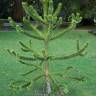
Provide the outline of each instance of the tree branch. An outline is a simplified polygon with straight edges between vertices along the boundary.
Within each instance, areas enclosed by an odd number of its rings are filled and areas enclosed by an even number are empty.
[[[17,60],[19,60],[30,61],[43,60],[44,60],[44,58],[37,56],[39,57],[31,57],[21,56],[13,51],[11,51],[8,49],[6,50],[13,56],[17,58]]]
[[[36,35],[31,34],[28,32],[27,32],[22,28],[13,21],[11,17],[8,17],[8,19],[10,23],[11,26],[17,30],[17,32],[19,32],[25,35],[35,39],[42,40],[43,40],[43,38],[39,36],[34,36]],[[38,30],[33,29],[36,31]]]
[[[37,33],[37,36],[38,34],[41,38],[44,37],[42,32],[37,29],[31,22],[24,17],[23,20],[24,24],[28,26],[26,27],[30,27],[33,31]]]
[[[24,48],[21,48],[22,51],[27,52],[32,52],[33,56],[37,58],[37,57],[41,57],[39,53],[35,51],[31,48],[20,41],[19,40],[20,45]]]
[[[31,37],[35,39],[41,40],[45,40],[44,39],[38,36],[33,35],[27,32],[24,31],[22,32],[21,33],[27,36]]]
[[[88,42],[82,49],[80,49],[76,52],[72,54],[65,56],[57,56],[59,57],[51,56],[48,58],[51,60],[61,60],[73,58],[75,57],[85,55],[83,54],[82,54],[88,46]]]
[[[22,2],[22,5],[26,13],[27,14],[29,14],[27,15],[33,18],[33,19],[40,22],[44,24],[46,24],[46,23],[42,17],[40,16],[32,5],[28,5],[26,2]]]
[[[62,36],[63,36],[63,34],[75,28],[76,24],[72,23],[73,24],[69,25],[69,27],[60,32],[55,35],[50,37],[50,40],[53,40],[58,38]]]
[[[41,67],[40,67],[43,62],[42,60],[39,65],[39,66],[34,64],[30,64],[22,61],[18,61],[21,63],[25,65],[36,67],[30,71],[29,71],[26,73],[25,73],[21,75],[25,76],[32,73],[37,71],[38,69],[42,71],[43,71]]]
[[[28,32],[27,32],[22,28],[18,25],[16,25],[16,29],[18,33],[19,32],[26,35],[30,37],[33,37],[35,39],[43,40],[43,39],[40,34],[40,37],[38,36],[33,35]],[[35,28],[34,30],[36,31]],[[38,34],[39,34],[39,33],[38,32]]]
[[[53,40],[58,38],[62,36],[63,36],[63,34],[75,28],[77,23],[79,23],[82,19],[82,18],[79,13],[75,13],[77,14],[72,14],[71,17],[71,23],[68,28],[67,28],[61,32],[57,33],[57,34],[50,38],[50,40]]]

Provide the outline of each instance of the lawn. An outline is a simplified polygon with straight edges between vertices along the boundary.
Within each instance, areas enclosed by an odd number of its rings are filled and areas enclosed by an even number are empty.
[[[72,32],[67,33],[59,39],[55,40],[57,41],[52,41],[50,44],[49,53],[52,54],[63,54],[61,53],[67,54],[68,52],[68,54],[73,52],[76,51],[76,40],[80,40],[81,46],[85,44],[87,42],[89,42],[89,46],[87,49],[88,52],[86,56],[82,57],[78,57],[67,60],[58,61],[50,62],[50,71],[58,72],[62,71],[62,73],[66,74],[64,69],[69,66],[73,66],[77,71],[74,71],[74,70],[68,73],[67,74],[69,75],[76,76],[74,75],[81,76],[85,76],[86,81],[82,82],[70,80],[70,82],[68,81],[65,82],[68,83],[69,89],[69,93],[66,95],[64,96],[96,96],[96,36],[94,36],[85,31],[81,31],[83,32],[77,30]],[[3,50],[4,49],[8,49],[12,50],[13,49],[18,53],[24,54],[25,53],[21,52],[19,43],[17,42],[20,41],[20,40],[26,43],[27,43],[29,39],[27,37],[15,32],[0,32],[0,71],[0,96],[36,96],[38,95],[34,95],[32,91],[27,90],[27,91],[24,90],[16,92],[10,89],[8,85],[13,81],[16,80],[20,80],[24,78],[27,79],[33,78],[32,77],[37,74],[35,74],[27,75],[30,77],[22,77],[24,76],[20,75],[29,70],[31,70],[31,68],[21,64],[18,62],[17,62],[15,58],[11,56],[10,55],[7,51]],[[42,41],[38,41],[33,39],[33,48],[35,48],[35,50],[39,50],[44,47]],[[64,83],[63,81],[62,83]],[[40,96],[39,94],[38,96]]]

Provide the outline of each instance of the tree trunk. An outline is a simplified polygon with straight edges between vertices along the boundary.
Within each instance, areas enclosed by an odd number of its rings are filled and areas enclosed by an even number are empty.
[[[13,0],[12,3],[13,1],[12,6],[12,16],[14,20],[18,21],[22,21],[22,18],[24,15],[25,14],[22,7],[22,0]]]
[[[52,89],[51,91],[51,86],[49,76],[49,69],[47,68],[49,68],[48,55],[48,44],[49,46],[48,41],[49,40],[45,40],[44,42],[45,50],[44,54],[45,60],[45,75],[46,85],[46,89],[48,96],[50,96]]]

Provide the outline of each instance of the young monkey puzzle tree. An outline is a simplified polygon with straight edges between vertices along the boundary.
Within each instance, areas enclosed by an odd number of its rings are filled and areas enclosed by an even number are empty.
[[[23,56],[22,56],[18,54],[13,51],[8,50],[9,53],[13,56],[15,56],[20,63],[23,64],[34,67],[35,68],[23,75],[27,75],[31,73],[36,71],[40,71],[38,76],[32,79],[32,81],[24,82],[24,84],[18,87],[22,88],[25,87],[29,87],[34,82],[38,80],[43,78],[45,80],[46,86],[46,91],[48,95],[48,96],[55,93],[52,93],[55,91],[59,93],[59,96],[64,96],[63,92],[64,93],[68,92],[67,91],[66,89],[62,90],[61,86],[57,83],[56,84],[56,80],[53,77],[54,75],[58,77],[59,75],[64,81],[64,75],[61,73],[54,74],[49,72],[49,61],[56,60],[63,60],[72,58],[78,56],[82,56],[84,55],[83,51],[84,52],[88,45],[89,44],[85,44],[83,48],[80,48],[79,41],[77,41],[77,51],[75,53],[67,55],[67,56],[62,55],[62,56],[57,55],[52,56],[49,52],[48,47],[49,49],[49,43],[54,40],[57,39],[63,35],[64,33],[69,31],[75,28],[77,23],[81,21],[82,18],[80,17],[79,13],[75,14],[72,14],[71,19],[71,21],[69,27],[57,33],[54,33],[54,30],[61,30],[57,28],[63,23],[63,21],[62,17],[59,17],[59,14],[63,4],[59,3],[57,9],[54,9],[53,6],[53,0],[40,0],[41,4],[42,2],[43,10],[43,16],[40,16],[37,12],[32,5],[29,5],[25,2],[22,3],[22,5],[27,15],[33,18],[37,23],[35,25],[31,23],[30,19],[29,19],[25,17],[23,19],[24,24],[33,31],[31,32],[21,27],[14,22],[11,17],[8,18],[10,22],[11,25],[19,32],[30,37],[35,39],[40,40],[44,43],[44,49],[43,51],[38,53],[38,52],[33,50],[31,46],[31,42],[32,43],[30,40],[30,46],[28,46],[22,42],[19,42],[22,47],[22,51],[27,52],[33,53],[31,57]],[[40,64],[33,64],[33,61],[40,61]],[[38,22],[42,25],[42,29],[38,28]],[[82,80],[82,78],[72,78],[70,79]],[[20,82],[18,81],[13,83],[12,84],[12,88],[15,83]],[[41,72],[43,73],[41,74],[40,72]]]

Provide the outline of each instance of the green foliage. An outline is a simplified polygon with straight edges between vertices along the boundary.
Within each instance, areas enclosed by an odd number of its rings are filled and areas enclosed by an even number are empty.
[[[48,66],[50,65],[49,61],[61,60],[73,58],[77,56],[82,56],[86,54],[84,52],[88,45],[89,44],[85,44],[81,49],[80,46],[78,39],[77,42],[76,46],[77,50],[75,53],[66,55],[53,55],[49,54],[49,43],[53,40],[58,39],[65,33],[69,31],[74,29],[77,23],[81,21],[82,18],[81,18],[79,13],[75,14],[72,14],[70,17],[70,23],[69,27],[59,32],[60,29],[58,27],[63,21],[62,17],[59,17],[59,14],[62,7],[61,8],[62,4],[60,3],[59,3],[57,8],[55,9],[54,10],[53,4],[53,0],[40,0],[43,7],[43,16],[40,16],[33,6],[31,5],[29,5],[25,2],[22,3],[22,5],[27,15],[31,17],[36,21],[38,22],[36,25],[32,24],[30,20],[28,18],[24,17],[23,20],[24,24],[32,30],[32,32],[29,31],[16,24],[12,19],[11,17],[8,18],[11,25],[13,27],[17,30],[17,32],[21,33],[27,36],[38,40],[42,40],[42,41],[44,44],[44,48],[43,50],[39,52],[32,48],[32,43],[30,39],[28,44],[29,45],[27,45],[20,41],[21,42],[19,42],[21,46],[21,50],[26,53],[31,53],[31,56],[24,56],[17,53],[12,50],[13,51],[8,50],[8,51],[12,56],[16,57],[17,60],[22,64],[27,66],[31,66],[32,68],[32,70],[23,74],[23,76],[26,76],[32,73],[37,72],[38,76],[34,77],[31,81],[17,81],[12,83],[11,86],[13,89],[14,85],[18,90],[18,83],[20,89],[23,88],[28,88],[38,80],[41,79],[45,79],[42,81],[44,81],[46,85],[46,89],[48,96],[52,94],[54,94],[53,96],[56,94],[54,93],[61,95],[59,96],[64,96],[65,93],[68,93],[68,88],[66,84],[63,85],[59,83],[61,82],[57,82],[59,78],[63,81],[64,80],[71,79],[81,81],[83,81],[84,78],[76,77],[65,77],[65,75],[60,73],[49,72],[50,67]],[[42,25],[42,29],[39,29],[38,26],[39,26],[38,23]],[[58,32],[56,33],[54,33],[55,28],[57,30],[58,28]],[[35,64],[33,63],[37,61],[41,63],[38,64]],[[71,69],[72,68],[66,68],[65,70],[67,71]],[[68,79],[65,79],[66,78]]]
[[[10,5],[11,4],[10,0],[0,0],[0,18],[7,18],[8,16],[9,14],[10,16],[10,10],[11,12]]]
[[[80,3],[81,13],[82,16],[86,18],[92,18],[92,20],[95,16],[96,18],[96,0],[85,0],[85,1]]]

